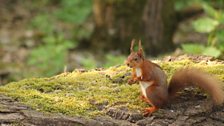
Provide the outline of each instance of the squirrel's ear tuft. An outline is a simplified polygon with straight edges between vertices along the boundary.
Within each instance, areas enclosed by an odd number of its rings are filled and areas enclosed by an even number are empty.
[[[138,50],[140,51],[144,50],[142,48],[141,41],[140,39],[138,45],[139,43],[138,47],[139,45]]]
[[[143,51],[141,43],[141,40],[139,40],[139,41],[138,45],[139,43],[138,48],[138,55],[143,58]]]
[[[133,52],[134,52],[134,50],[133,47],[134,49],[135,39],[132,39],[131,44],[130,51]]]

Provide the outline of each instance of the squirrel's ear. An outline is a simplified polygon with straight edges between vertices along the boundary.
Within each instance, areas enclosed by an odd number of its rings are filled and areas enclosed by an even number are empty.
[[[141,44],[141,40],[140,39],[138,45],[139,43],[138,47],[138,52],[144,53],[143,52],[142,45]]]
[[[133,52],[134,52],[133,47],[134,49],[135,39],[132,39],[131,44],[130,51]]]
[[[139,41],[138,45],[139,43],[138,50],[138,55],[141,57],[143,57],[143,51],[141,43],[141,40],[139,40]]]

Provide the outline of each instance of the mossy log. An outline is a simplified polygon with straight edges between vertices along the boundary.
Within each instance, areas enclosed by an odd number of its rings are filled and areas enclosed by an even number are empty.
[[[62,113],[67,115],[78,116],[92,117],[96,115],[105,115],[109,108],[122,108],[126,110],[134,111],[138,112],[149,105],[143,102],[138,98],[140,93],[139,85],[128,85],[127,82],[128,78],[130,78],[130,69],[124,65],[120,65],[105,69],[98,69],[85,71],[81,70],[76,70],[72,72],[68,73],[64,73],[48,78],[35,78],[25,79],[18,82],[13,82],[6,85],[0,87],[0,93],[11,97],[27,105],[32,107],[34,109],[46,112],[58,113]],[[177,69],[184,67],[195,67],[203,70],[219,78],[220,80],[224,81],[224,64],[214,61],[206,62],[202,61],[197,63],[191,60],[187,59],[186,60],[172,61],[153,61],[160,65],[164,69],[167,74],[169,78]]]

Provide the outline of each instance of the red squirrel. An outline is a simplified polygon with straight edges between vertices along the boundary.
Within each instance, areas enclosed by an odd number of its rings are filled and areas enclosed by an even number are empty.
[[[133,49],[134,43],[136,41],[132,40],[130,49],[131,53],[130,54],[126,60],[126,63],[128,67],[132,68],[132,76],[127,83],[131,84],[135,83],[139,81],[142,95],[141,94],[141,99],[151,105],[151,107],[147,108],[144,109],[144,115],[146,116],[154,112],[171,100],[176,94],[179,91],[187,86],[189,86],[193,85],[203,89],[204,90],[209,94],[210,94],[215,104],[218,105],[222,104],[224,101],[224,91],[223,91],[221,86],[221,82],[216,79],[215,78],[210,76],[206,73],[196,69],[197,68],[185,68],[178,70],[180,71],[175,72],[170,81],[168,85],[167,81],[167,77],[165,73],[160,66],[144,58],[143,51],[141,44],[141,41],[139,41],[139,48],[137,52],[136,53]]]

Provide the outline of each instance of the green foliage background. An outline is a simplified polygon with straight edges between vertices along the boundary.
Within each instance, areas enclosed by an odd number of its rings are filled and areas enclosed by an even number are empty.
[[[193,1],[195,2],[201,6],[202,6],[205,13],[205,15],[197,19],[192,22],[192,26],[195,30],[196,32],[203,33],[208,35],[207,45],[193,44],[183,44],[182,46],[183,50],[187,53],[196,54],[200,54],[212,56],[217,58],[224,54],[224,10],[223,6],[224,1],[220,0],[221,1],[216,1],[217,3],[215,4],[220,4],[220,8],[216,9],[213,7],[211,1],[202,1],[196,0],[198,1]]]
[[[34,66],[35,70],[38,71],[36,75],[46,76],[50,76],[55,74],[63,70],[67,63],[67,59],[69,51],[69,49],[74,48],[77,46],[79,39],[85,38],[90,36],[91,30],[85,28],[85,24],[91,12],[92,8],[92,0],[60,0],[58,4],[59,8],[50,13],[48,12],[42,12],[37,15],[31,20],[30,24],[30,28],[37,30],[43,34],[42,40],[40,45],[36,47],[32,50],[27,62],[30,67]],[[66,32],[71,32],[71,35],[67,36],[64,33],[63,29],[57,27],[61,24],[68,24],[71,28]],[[38,6],[45,6],[49,5],[52,1],[48,0],[48,1],[41,0]],[[85,65],[88,63],[84,64]]]
[[[67,66],[68,62],[68,57],[70,50],[75,49],[82,39],[90,39],[94,29],[91,25],[92,20],[91,18],[93,2],[92,0],[59,0],[55,1],[51,0],[41,0],[37,1],[32,1],[32,5],[27,6],[35,9],[56,6],[49,9],[40,10],[32,19],[29,23],[29,29],[38,30],[42,35],[40,41],[37,46],[33,48],[28,58],[27,62],[28,66],[32,67],[31,71],[36,70],[36,76],[51,76],[55,74],[59,73]],[[176,0],[175,3],[175,10],[179,11],[193,5],[200,6],[204,9],[205,14],[192,21],[192,26],[196,32],[201,33],[208,35],[207,45],[189,43],[181,45],[181,49],[186,53],[191,54],[199,54],[212,56],[217,57],[222,57],[224,50],[224,9],[223,0],[212,1],[208,0]],[[93,56],[87,56],[80,60],[81,66],[87,69],[97,68],[98,66],[103,67],[109,67],[115,65],[122,64],[124,61],[126,56],[110,53],[106,54],[100,59]],[[108,3],[119,2],[120,1],[112,0]],[[66,26],[66,30],[65,28],[59,26]],[[29,71],[27,74],[30,75]]]

